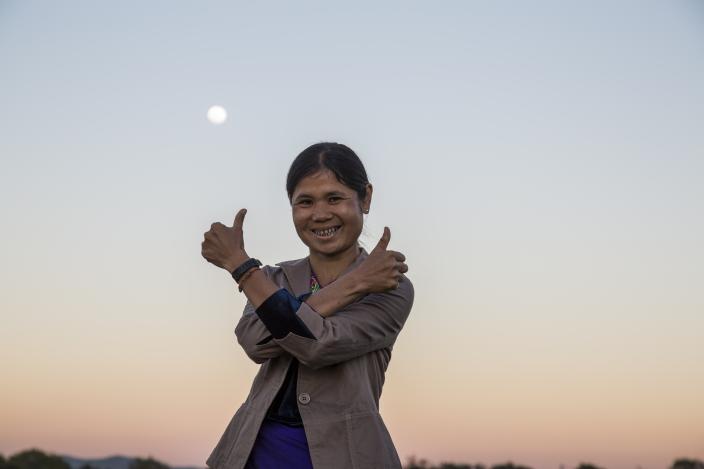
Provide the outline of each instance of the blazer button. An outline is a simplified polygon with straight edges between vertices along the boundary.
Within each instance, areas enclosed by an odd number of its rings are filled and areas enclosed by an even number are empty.
[[[307,393],[301,393],[298,395],[298,399],[301,404],[308,404],[310,401],[310,395]]]

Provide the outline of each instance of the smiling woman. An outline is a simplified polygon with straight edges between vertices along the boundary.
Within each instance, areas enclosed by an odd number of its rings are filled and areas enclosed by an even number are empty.
[[[238,342],[253,361],[261,365],[246,401],[239,408],[207,461],[210,468],[317,468],[402,467],[387,429],[379,413],[379,400],[393,345],[411,310],[414,294],[413,286],[404,273],[408,270],[403,253],[387,250],[391,232],[387,227],[377,246],[368,254],[359,244],[364,214],[369,212],[373,190],[361,161],[351,149],[338,143],[320,143],[308,147],[294,160],[288,174],[287,187],[296,233],[310,251],[305,258],[264,267],[245,253],[243,235],[244,209],[239,211],[231,228],[214,222],[202,245],[202,255],[210,262],[229,271],[249,300],[235,330]]]
[[[366,172],[359,158],[350,150],[336,154],[334,146],[323,152],[315,145],[305,150],[293,163],[287,181],[287,189],[292,208],[293,221],[298,235],[310,250],[310,262],[319,279],[325,284],[331,283],[335,278],[335,271],[340,272],[340,264],[348,264],[359,254],[357,241],[363,228],[363,214],[369,212],[372,195],[372,186],[367,180]]]

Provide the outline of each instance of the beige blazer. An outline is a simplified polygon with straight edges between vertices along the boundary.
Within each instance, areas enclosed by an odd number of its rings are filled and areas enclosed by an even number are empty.
[[[234,415],[207,461],[208,468],[216,469],[242,469],[246,463],[261,424],[284,379],[292,358],[299,359],[297,388],[298,406],[304,427],[314,469],[347,469],[402,468],[401,463],[389,433],[379,413],[379,401],[393,345],[410,312],[414,297],[412,282],[404,276],[397,289],[389,292],[368,294],[327,318],[321,316],[304,302],[296,313],[317,339],[302,337],[291,332],[282,339],[273,339],[249,302],[235,329],[237,340],[251,360],[261,365],[247,398]],[[298,297],[310,291],[311,266],[307,257],[262,268],[269,278]],[[359,256],[345,272],[349,272],[369,255],[362,248]]]

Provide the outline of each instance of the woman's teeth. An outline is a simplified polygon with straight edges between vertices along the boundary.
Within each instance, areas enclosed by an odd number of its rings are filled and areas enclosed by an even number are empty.
[[[329,229],[321,230],[314,230],[314,232],[317,236],[322,237],[330,237],[334,235],[340,227],[334,227]]]

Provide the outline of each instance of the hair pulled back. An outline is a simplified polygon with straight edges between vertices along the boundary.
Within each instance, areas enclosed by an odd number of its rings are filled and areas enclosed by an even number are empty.
[[[321,142],[312,145],[303,150],[294,160],[288,172],[286,185],[289,201],[292,202],[293,192],[300,181],[304,178],[325,169],[330,170],[341,183],[355,191],[362,202],[366,194],[366,186],[369,182],[365,168],[356,153],[344,144],[332,142]]]

